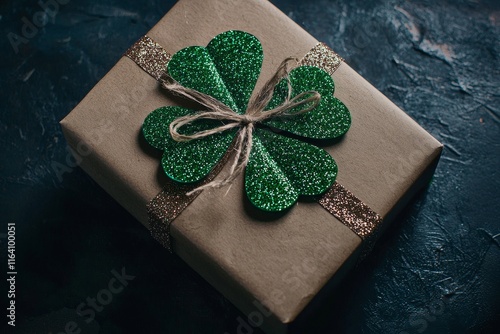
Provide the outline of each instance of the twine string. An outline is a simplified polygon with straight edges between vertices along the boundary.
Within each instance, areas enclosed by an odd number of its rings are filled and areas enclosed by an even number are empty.
[[[224,178],[219,180],[214,180],[187,193],[188,196],[204,189],[222,187],[232,182],[244,170],[248,163],[253,143],[253,132],[255,125],[270,119],[280,117],[290,117],[306,113],[316,108],[320,102],[322,96],[316,91],[305,91],[292,98],[292,87],[289,77],[289,68],[288,63],[293,60],[298,61],[294,58],[287,58],[282,62],[273,76],[250,102],[244,114],[239,114],[220,101],[208,95],[189,88],[184,87],[176,82],[164,79],[160,80],[162,87],[174,94],[195,102],[205,107],[206,111],[180,117],[174,120],[169,126],[171,136],[175,141],[184,142],[199,139],[235,128],[239,128],[234,147],[235,153],[228,175]],[[202,130],[188,135],[180,133],[181,128],[201,119],[206,120],[220,120],[223,124],[208,130]],[[273,96],[275,87],[283,78],[287,83],[287,96],[282,104],[270,110],[264,111]]]

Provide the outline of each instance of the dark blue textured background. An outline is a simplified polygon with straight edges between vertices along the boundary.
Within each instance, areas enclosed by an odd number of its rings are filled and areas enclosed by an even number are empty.
[[[494,0],[375,1],[275,0],[275,4],[318,39],[326,42],[345,58],[347,62],[446,146],[431,186],[419,194],[396,220],[361,267],[352,272],[341,288],[320,311],[322,320],[311,323],[309,333],[500,333],[500,195],[500,92],[500,3]],[[17,333],[61,333],[68,321],[75,321],[84,333],[237,333],[239,311],[177,257],[170,255],[151,239],[148,232],[98,186],[78,167],[59,177],[53,168],[54,161],[68,166],[68,151],[58,123],[108,71],[130,45],[153,26],[173,6],[173,1],[67,0],[43,28],[35,32],[15,51],[8,39],[9,33],[22,34],[23,16],[30,21],[41,8],[35,0],[3,0],[0,6],[1,44],[0,80],[0,146],[2,151],[0,169],[0,235],[2,267],[2,303],[6,300],[5,272],[7,223],[15,221],[17,230]],[[75,311],[78,305],[107,287],[113,271],[123,268],[134,278],[88,325]],[[1,325],[7,322],[2,306]]]

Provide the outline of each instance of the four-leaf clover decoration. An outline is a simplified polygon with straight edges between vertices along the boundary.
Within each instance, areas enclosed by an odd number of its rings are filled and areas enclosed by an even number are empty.
[[[253,142],[245,172],[245,190],[250,202],[264,211],[282,211],[292,206],[298,199],[299,195],[320,195],[331,187],[337,177],[337,166],[333,158],[324,150],[299,139],[332,139],[344,135],[350,127],[351,120],[349,111],[341,101],[334,97],[334,82],[328,73],[319,68],[311,66],[300,66],[289,72],[288,80],[283,80],[276,85],[273,96],[265,110],[270,110],[282,104],[288,97],[290,83],[292,97],[308,91],[318,92],[321,96],[319,104],[311,111],[290,117],[274,117],[259,123],[253,131]],[[260,41],[251,34],[240,31],[228,31],[217,36],[205,47],[194,46],[183,49],[174,54],[168,65],[168,75],[180,85],[210,96],[224,104],[237,114],[244,114],[260,74],[263,58],[263,51]],[[222,158],[230,147],[238,131],[234,128],[202,138],[186,141],[175,141],[172,137],[168,126],[180,117],[195,114],[199,111],[177,106],[166,106],[157,109],[148,115],[143,124],[143,133],[147,141],[156,148],[164,151],[161,163],[167,176],[180,183],[195,183],[205,178]],[[192,134],[219,126],[224,121],[203,119],[184,126],[181,133]]]

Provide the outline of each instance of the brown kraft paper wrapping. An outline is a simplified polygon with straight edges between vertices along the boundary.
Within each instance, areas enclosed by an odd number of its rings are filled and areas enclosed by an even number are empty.
[[[290,212],[279,217],[264,217],[253,209],[246,199],[243,190],[243,179],[241,175],[230,188],[203,191],[171,224],[174,251],[246,314],[258,310],[256,304],[261,303],[273,313],[264,317],[263,328],[271,332],[286,332],[286,326],[296,318],[328,282],[338,278],[337,272],[352,259],[362,243],[360,238],[317,203],[300,201]],[[158,83],[129,58],[123,56],[111,70],[61,123],[70,146],[83,157],[81,165],[98,183],[143,224],[148,228],[147,205],[161,190],[166,181],[160,166],[161,152],[149,147],[142,137],[141,126],[146,116],[157,107],[176,104],[160,88]],[[335,159],[340,168],[337,181],[384,218],[384,228],[416,191],[428,182],[441,151],[442,145],[347,65],[343,63],[333,75],[336,87],[335,96],[345,103],[352,115],[352,127],[339,143],[324,147]],[[147,34],[172,54],[189,45],[206,45],[215,35],[228,30],[244,30],[258,37],[264,47],[264,64],[257,86],[261,86],[273,73],[282,60],[290,56],[301,58],[319,42],[266,0],[182,0]]]

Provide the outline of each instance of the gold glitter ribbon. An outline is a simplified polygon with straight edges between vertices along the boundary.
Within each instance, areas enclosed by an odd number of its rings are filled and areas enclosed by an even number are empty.
[[[147,73],[157,80],[159,80],[164,72],[168,63],[172,56],[160,45],[147,36],[143,36],[123,54],[131,59]]]
[[[312,66],[318,67],[324,70],[331,75],[336,71],[343,61],[344,59],[341,57],[330,48],[324,43],[320,42],[315,46],[308,52],[306,54],[299,63],[299,65],[303,65]]]
[[[170,225],[184,209],[198,196],[199,192],[188,196],[188,192],[200,186],[211,182],[222,169],[229,158],[231,150],[230,148],[224,157],[206,178],[203,182],[193,185],[183,185],[169,180],[160,193],[148,203],[147,208],[151,233],[153,237],[172,252],[170,232]],[[317,202],[342,223],[350,229],[368,244],[372,244],[371,240],[375,239],[375,233],[382,222],[382,218],[343,186],[336,182]],[[128,49],[124,55],[130,58],[147,73],[157,80],[161,78],[172,56],[157,43],[147,36],[143,36],[133,46]],[[344,60],[324,43],[319,43],[302,58],[299,64],[320,67],[332,76]]]
[[[318,200],[319,204],[359,236],[364,239],[372,234],[382,221],[382,218],[368,206],[361,201],[352,193],[337,182]]]

